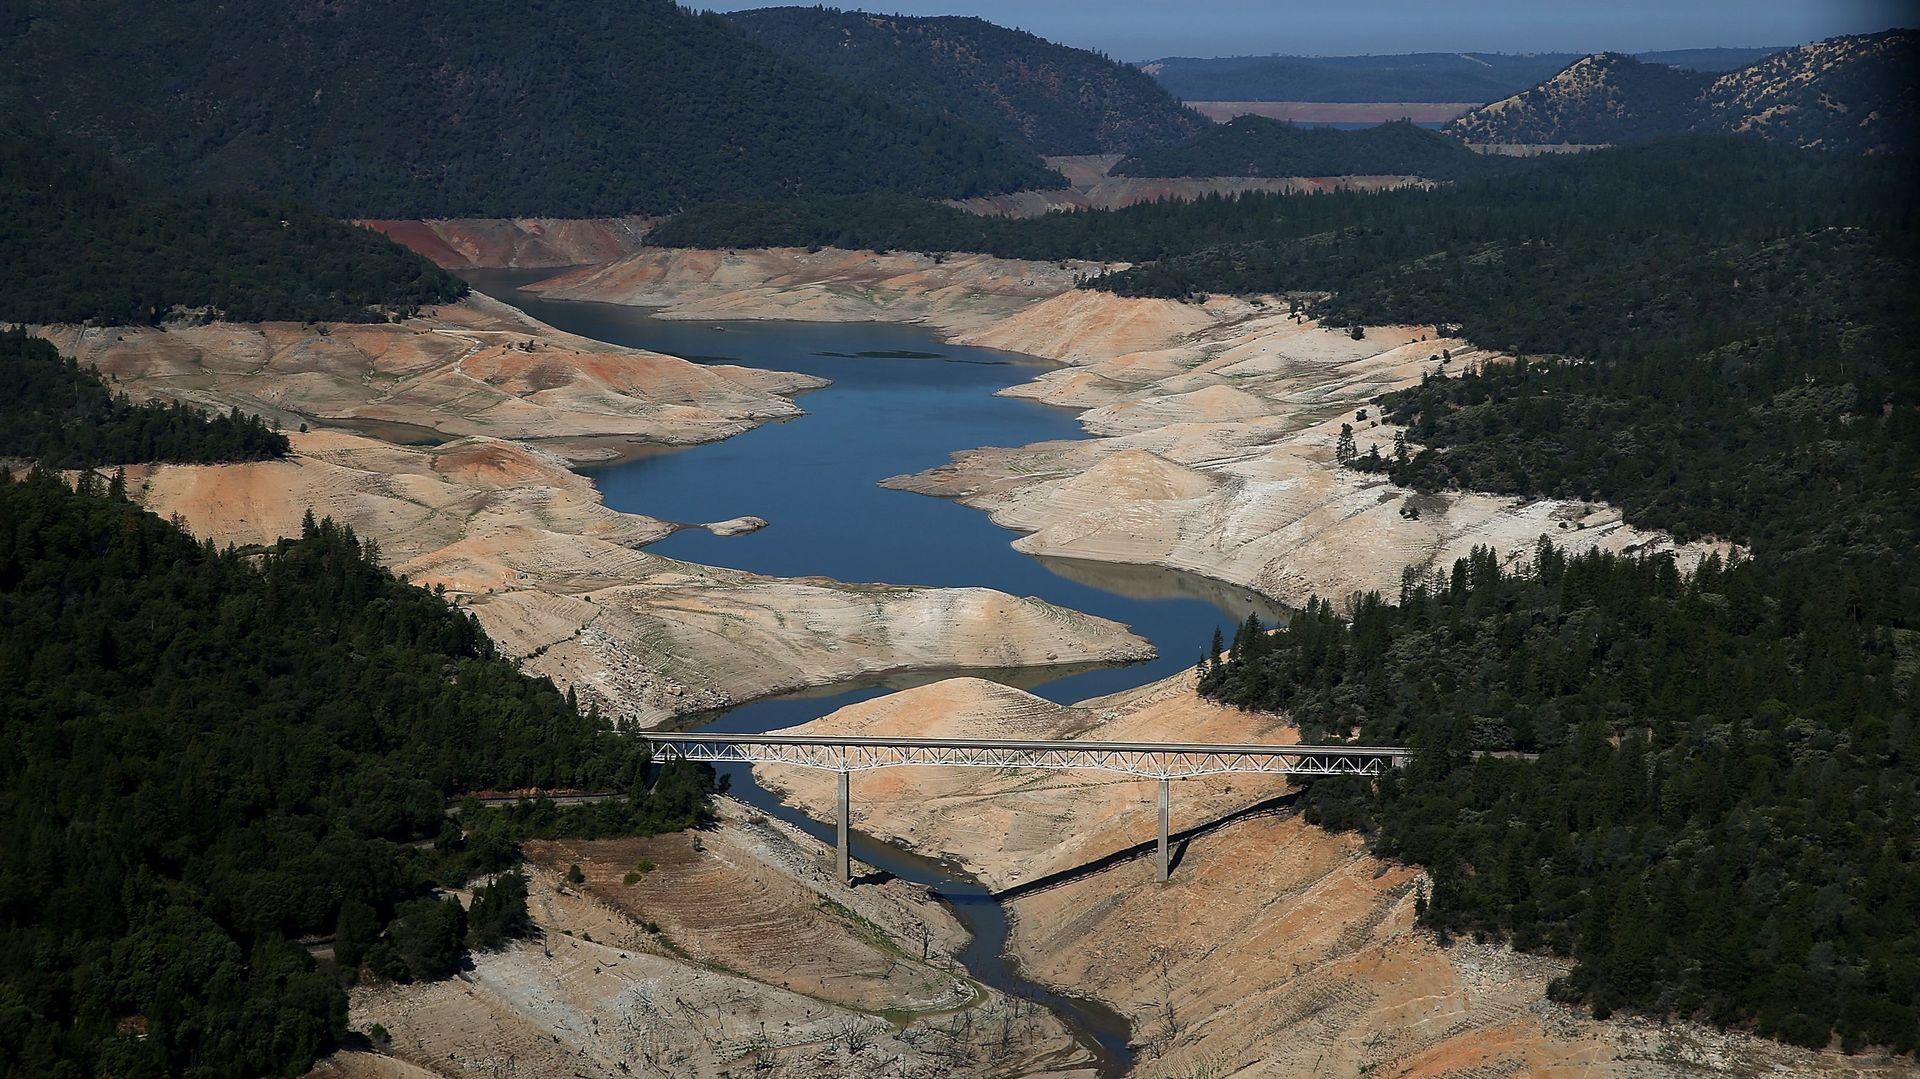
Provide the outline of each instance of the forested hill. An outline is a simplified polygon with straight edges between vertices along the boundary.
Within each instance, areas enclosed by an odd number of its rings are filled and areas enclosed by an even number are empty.
[[[466,948],[492,946],[528,927],[524,883],[510,874],[479,890],[469,911],[435,891],[514,864],[518,839],[531,835],[633,834],[686,826],[701,816],[712,773],[680,762],[655,769],[645,748],[497,656],[474,620],[388,574],[349,530],[310,520],[303,535],[258,552],[215,552],[88,476],[76,492],[52,476],[0,477],[0,1076],[297,1076],[346,1031],[346,985],[363,972],[392,980],[438,979],[454,974]],[[462,811],[460,828],[447,824],[445,799],[460,792],[533,786],[621,791],[628,797],[563,812]],[[331,935],[335,962],[320,967],[296,939]]]
[[[1043,155],[1127,153],[1176,142],[1205,128],[1208,121],[1181,106],[1147,75],[1104,57],[971,17],[916,18],[819,7],[779,7],[734,13],[726,18],[755,40],[799,62],[918,110],[947,112],[971,124],[1002,133]]]
[[[1479,108],[1448,124],[1445,132],[1459,139],[1479,143],[1564,144],[1584,145],[1623,143],[1684,131],[1693,123],[1696,100],[1709,81],[1709,76],[1642,62],[1624,54],[1602,53],[1578,60],[1531,89]]]
[[[1215,126],[1178,145],[1129,157],[1113,167],[1112,175],[1156,177],[1250,176],[1269,177],[1403,175],[1449,180],[1508,167],[1509,159],[1487,158],[1452,138],[1401,120],[1355,131],[1305,127],[1249,114]]]
[[[82,322],[148,324],[179,316],[218,317],[241,321],[284,320],[370,321],[408,314],[421,305],[446,302],[465,294],[465,283],[373,232],[327,218],[286,199],[178,194],[117,169],[104,153],[55,136],[46,126],[16,114],[0,113],[0,297],[0,321],[28,323]]]
[[[1613,53],[1584,58],[1535,87],[1470,112],[1447,125],[1446,132],[1466,141],[1496,143],[1619,143],[1685,131],[1753,133],[1784,144],[1853,153],[1909,153],[1920,148],[1913,74],[1920,59],[1920,36],[1908,29],[1836,38],[1783,51],[1718,77],[1678,71]]]
[[[0,48],[0,81],[54,117],[66,132],[97,139],[140,174],[187,186],[291,195],[334,215],[356,217],[595,215],[669,211],[710,199],[893,189],[931,196],[965,197],[1061,183],[1038,159],[993,134],[897,104],[807,69],[755,43],[717,15],[693,15],[668,0],[480,0],[448,4],[258,0],[24,0],[8,7]]]
[[[1579,53],[1417,53],[1413,54],[1317,57],[1276,55],[1209,58],[1171,57],[1151,61],[1142,68],[1184,101],[1479,102],[1495,100],[1527,89],[1581,58]],[[1722,72],[1749,65],[1779,50],[1774,48],[1708,48],[1634,54],[1641,61],[1694,71]]]

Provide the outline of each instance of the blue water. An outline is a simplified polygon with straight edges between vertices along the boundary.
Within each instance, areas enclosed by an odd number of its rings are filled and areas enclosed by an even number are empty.
[[[947,345],[930,332],[905,326],[763,322],[701,323],[652,319],[639,308],[546,300],[515,287],[547,272],[491,271],[469,275],[476,286],[557,327],[587,337],[707,361],[803,372],[832,380],[832,385],[797,398],[808,415],[764,426],[719,443],[657,452],[587,471],[611,507],[686,524],[754,515],[770,525],[746,536],[719,537],[701,529],[686,529],[647,548],[676,558],[782,576],[823,575],[850,582],[991,587],[1119,621],[1155,644],[1160,658],[1139,664],[1067,671],[1057,668],[957,672],[1004,681],[1064,703],[1134,687],[1190,667],[1217,628],[1228,635],[1252,611],[1271,623],[1285,617],[1279,605],[1243,590],[1174,571],[1026,557],[1009,547],[1016,534],[993,525],[984,513],[949,501],[881,488],[880,480],[944,464],[955,450],[1084,437],[1072,412],[993,394],[1054,366],[1023,355]],[[1132,1062],[1127,1021],[1100,1002],[1057,993],[1026,979],[1003,954],[1010,926],[1001,904],[961,870],[855,833],[851,854],[885,873],[926,884],[940,892],[974,937],[959,959],[974,978],[1009,993],[1029,997],[1054,1011],[1093,1054],[1103,1075],[1122,1075]],[[700,730],[762,732],[808,722],[852,703],[956,672],[921,672],[842,684],[750,703],[692,721]],[[832,826],[795,811],[758,786],[745,766],[718,767],[735,796],[832,844]]]
[[[992,674],[1063,703],[1133,687],[1192,665],[1217,627],[1227,634],[1252,611],[1273,622],[1283,613],[1265,597],[1175,571],[1032,558],[1011,549],[1017,533],[995,526],[984,513],[951,501],[879,487],[880,480],[945,464],[954,450],[1084,437],[1072,411],[993,394],[1056,366],[1023,355],[946,344],[930,331],[911,326],[774,322],[693,323],[649,318],[642,309],[604,304],[546,301],[510,287],[530,274],[474,274],[476,284],[552,325],[581,335],[690,358],[818,375],[833,383],[796,399],[808,415],[767,425],[719,443],[654,453],[586,471],[613,508],[689,524],[753,514],[770,526],[745,536],[723,537],[689,528],[647,548],[670,557],[780,576],[822,575],[844,581],[935,586],[985,586],[1111,619],[1155,643],[1161,657],[1147,663],[1060,675],[1046,670]],[[816,695],[780,709],[796,723],[826,712]],[[931,357],[861,356],[857,353],[923,353]]]

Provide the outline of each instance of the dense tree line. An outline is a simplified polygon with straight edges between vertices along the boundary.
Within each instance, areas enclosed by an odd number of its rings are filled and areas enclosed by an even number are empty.
[[[700,207],[662,224],[649,239],[667,247],[827,246],[932,252],[975,251],[1008,258],[1113,260],[1140,264],[1088,283],[1123,295],[1183,298],[1199,293],[1332,293],[1314,312],[1331,322],[1433,321],[1458,326],[1485,343],[1556,352],[1593,339],[1597,322],[1637,334],[1691,333],[1720,319],[1720,306],[1750,307],[1734,282],[1740,260],[1766,244],[1833,228],[1859,228],[1877,236],[1903,223],[1909,212],[1900,194],[1915,180],[1911,163],[1792,151],[1727,136],[1688,136],[1585,154],[1526,159],[1494,174],[1429,189],[1311,194],[1258,193],[1150,203],[1112,211],[1061,212],[1028,219],[992,218],[901,196],[862,196],[716,204]],[[1554,329],[1571,315],[1580,323],[1563,334]]]
[[[97,373],[60,354],[51,343],[17,330],[0,330],[0,457],[32,460],[57,469],[143,462],[201,463],[265,459],[284,455],[290,446],[285,436],[269,428],[260,418],[234,411],[209,416],[183,403],[155,401],[134,405],[123,395],[113,394]]]
[[[154,324],[171,317],[218,317],[241,321],[280,320],[370,321],[411,313],[422,305],[448,302],[466,293],[465,283],[375,233],[327,218],[284,200],[182,194],[165,190],[117,169],[103,153],[54,136],[45,126],[16,114],[0,114],[0,233],[0,320],[30,323]]]
[[[1029,152],[947,115],[912,109],[794,62],[751,40],[719,15],[696,15],[667,0],[478,0],[457,4],[290,4],[272,0],[193,0],[157,5],[131,0],[25,0],[0,17],[0,81],[71,131],[96,137],[122,161],[165,182],[196,189],[261,192],[292,198],[344,217],[571,216],[667,212],[712,199],[896,190],[937,197],[963,197],[1060,184],[1061,179]]]
[[[1118,162],[1111,171],[1112,175],[1150,177],[1198,177],[1221,176],[1298,177],[1401,175],[1448,181],[1518,166],[1519,159],[1479,154],[1452,138],[1403,120],[1355,130],[1300,126],[1250,114],[1210,128],[1177,145],[1144,152]]]
[[[1225,661],[1202,675],[1202,692],[1251,707],[1289,712],[1309,739],[1417,746],[1424,752],[1410,768],[1367,786],[1320,781],[1305,796],[1310,820],[1373,831],[1378,852],[1429,867],[1435,887],[1423,901],[1424,921],[1444,934],[1474,932],[1577,956],[1580,965],[1552,991],[1604,1015],[1621,1007],[1749,1025],[1766,1035],[1818,1048],[1837,1033],[1848,1048],[1877,1044],[1910,1054],[1920,1045],[1920,735],[1914,702],[1920,683],[1912,618],[1891,624],[1863,613],[1853,573],[1798,589],[1760,560],[1709,561],[1692,575],[1679,572],[1670,556],[1567,555],[1543,539],[1523,573],[1481,549],[1435,581],[1410,573],[1398,597],[1359,596],[1347,620],[1318,600],[1272,634],[1244,626]],[[1505,750],[1540,754],[1533,760],[1473,753]]]
[[[1430,752],[1375,791],[1322,783],[1307,799],[1317,821],[1374,831],[1381,851],[1429,866],[1435,882],[1424,916],[1439,931],[1485,933],[1574,955],[1580,964],[1554,991],[1605,1014],[1622,1006],[1741,1024],[1799,1044],[1881,1044],[1912,1053],[1920,1030],[1920,832],[1916,832],[1920,613],[1920,366],[1915,224],[1894,165],[1864,165],[1729,146],[1721,164],[1781,162],[1778,171],[1666,169],[1586,189],[1574,162],[1529,172],[1496,217],[1442,216],[1416,237],[1393,214],[1340,235],[1335,263],[1353,246],[1373,251],[1323,281],[1338,291],[1317,306],[1331,319],[1452,322],[1480,344],[1534,353],[1535,358],[1437,375],[1381,401],[1407,438],[1377,460],[1343,439],[1342,459],[1421,490],[1460,488],[1617,502],[1635,525],[1739,542],[1752,553],[1683,575],[1668,557],[1568,556],[1543,542],[1524,572],[1480,551],[1437,581],[1410,576],[1399,597],[1357,596],[1346,620],[1318,602],[1275,635],[1244,630],[1230,660],[1205,675],[1204,692],[1250,707],[1288,711],[1312,737],[1412,744]],[[1185,273],[1313,273],[1294,255]],[[1673,165],[1678,143],[1617,152],[1614,161]],[[1672,198],[1629,215],[1626,202],[1671,184]],[[1472,754],[1505,750],[1541,753],[1539,762]],[[1698,182],[1719,202],[1683,193]]]
[[[1185,108],[1145,73],[1097,54],[1059,44],[978,18],[954,16],[915,18],[815,6],[766,8],[728,14],[726,20],[755,40],[805,66],[875,92],[916,110],[947,113],[979,129],[994,131],[1043,155],[1069,155],[1126,152],[1177,142],[1210,126],[1206,119]]]
[[[701,817],[712,773],[681,763],[655,767],[645,748],[498,656],[477,624],[438,597],[393,578],[349,529],[309,519],[301,537],[249,552],[217,551],[128,502],[114,484],[84,475],[77,490],[41,474],[0,481],[0,1076],[296,1075],[345,1030],[344,982],[363,969],[393,979],[444,977],[468,947],[488,947],[526,929],[525,881],[505,872],[478,889],[470,910],[434,891],[510,867],[521,835],[640,833],[684,827]],[[445,801],[464,791],[528,787],[625,791],[579,817],[542,805],[496,815],[472,806],[450,824]],[[320,969],[298,938],[332,933],[338,968]]]

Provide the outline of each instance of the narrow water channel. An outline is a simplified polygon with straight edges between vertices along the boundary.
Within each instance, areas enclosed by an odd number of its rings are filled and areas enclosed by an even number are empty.
[[[938,586],[986,586],[1111,619],[1155,643],[1160,658],[1128,666],[1076,671],[963,672],[1003,680],[1064,704],[1137,686],[1189,667],[1216,628],[1228,633],[1251,612],[1278,621],[1281,609],[1261,596],[1175,571],[1031,558],[1010,548],[1015,535],[958,503],[878,487],[879,480],[944,464],[955,450],[1084,437],[1072,412],[993,393],[1030,379],[1053,365],[1018,354],[949,345],[922,328],[879,324],[760,322],[700,323],[650,318],[643,309],[604,304],[548,301],[517,288],[552,271],[487,271],[468,275],[475,286],[569,333],[709,362],[804,372],[830,379],[833,385],[798,398],[807,416],[764,426],[724,442],[659,453],[587,471],[610,507],[683,523],[755,515],[770,526],[746,536],[718,537],[699,529],[684,530],[648,548],[684,560],[783,576],[825,575],[845,581]],[[1006,992],[1034,999],[1059,1014],[1110,1076],[1131,1064],[1126,1020],[1097,1001],[1062,995],[1024,978],[1003,952],[1009,931],[1006,913],[977,882],[958,869],[855,834],[852,855],[887,873],[929,885],[946,898],[974,935],[961,960],[975,978]],[[697,730],[761,732],[803,723],[910,682],[938,677],[933,674],[846,685],[750,703],[701,720]],[[722,767],[736,797],[832,843],[831,825],[810,819],[755,785],[749,768]]]

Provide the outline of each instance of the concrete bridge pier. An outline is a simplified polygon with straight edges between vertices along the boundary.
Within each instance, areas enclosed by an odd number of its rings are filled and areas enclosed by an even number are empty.
[[[960,739],[789,734],[778,731],[761,734],[722,733],[702,734],[646,733],[638,734],[662,753],[683,759],[719,763],[772,764],[834,771],[838,774],[836,869],[843,883],[851,884],[850,833],[850,780],[852,771],[905,766],[1062,770],[1095,769],[1158,781],[1157,882],[1170,880],[1170,779],[1234,773],[1317,776],[1342,775],[1377,777],[1387,768],[1404,767],[1415,751],[1402,747],[1319,746],[1211,743],[1119,742],[1068,740]]]
[[[1158,783],[1158,835],[1156,881],[1163,883],[1170,879],[1169,851],[1170,779],[1165,776],[1161,776]]]
[[[837,823],[837,846],[836,859],[838,876],[843,885],[851,885],[850,858],[850,771],[842,769],[838,774]]]

